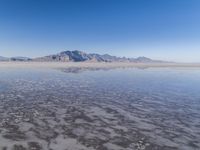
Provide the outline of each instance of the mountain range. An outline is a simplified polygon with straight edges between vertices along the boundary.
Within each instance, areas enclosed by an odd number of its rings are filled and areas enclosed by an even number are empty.
[[[155,60],[145,57],[132,58],[120,57],[113,56],[106,54],[102,55],[93,53],[86,53],[82,51],[76,50],[72,51],[63,51],[57,54],[50,55],[42,57],[35,58],[21,57],[14,57],[8,58],[0,56],[0,61],[29,61],[48,62],[128,62],[145,63],[162,62],[164,61]]]

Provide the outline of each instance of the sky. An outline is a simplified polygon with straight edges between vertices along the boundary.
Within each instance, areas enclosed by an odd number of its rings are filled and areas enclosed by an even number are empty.
[[[132,57],[145,56],[154,59],[182,62],[200,62],[200,0],[0,0],[0,56],[21,56],[36,57],[45,55],[58,53],[65,50],[81,50],[90,53],[109,54],[119,56]]]

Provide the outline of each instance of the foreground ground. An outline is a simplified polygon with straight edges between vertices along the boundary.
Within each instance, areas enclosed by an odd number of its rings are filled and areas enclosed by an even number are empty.
[[[77,72],[85,70],[91,70],[106,69],[122,67],[147,67],[151,64],[135,64],[121,63],[115,64],[107,63],[16,63],[1,63],[0,98],[0,149],[5,150],[196,150],[200,149],[199,117],[199,101],[195,100],[199,98],[199,95],[188,95],[181,91],[179,87],[176,87],[179,82],[174,84],[172,88],[158,77],[155,81],[151,81],[154,76],[150,76],[147,81],[153,85],[159,81],[165,85],[158,88],[159,90],[166,87],[167,90],[146,92],[142,90],[141,92],[136,91],[138,87],[136,81],[146,89],[148,88],[146,82],[141,80],[140,76],[136,78],[134,77],[135,71],[133,71],[130,78],[119,71],[113,72],[111,77],[109,73],[105,76],[101,71],[94,74],[89,73],[85,75],[66,74],[60,72]],[[39,68],[56,68],[57,70],[44,71],[32,70],[29,68]],[[156,67],[161,65],[155,64],[150,65]],[[154,88],[150,86],[150,90]],[[127,71],[131,72],[130,70],[122,70]]]

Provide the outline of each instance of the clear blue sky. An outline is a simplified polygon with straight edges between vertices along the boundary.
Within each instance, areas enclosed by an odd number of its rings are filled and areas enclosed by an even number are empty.
[[[144,56],[156,59],[191,62],[200,62],[200,0],[0,0],[0,56],[17,56],[19,55],[33,57],[55,53],[65,50],[75,50],[75,49],[103,54],[106,53],[114,55],[131,57]]]

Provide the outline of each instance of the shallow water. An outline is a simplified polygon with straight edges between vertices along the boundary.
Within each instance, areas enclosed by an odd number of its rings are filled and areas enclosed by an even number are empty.
[[[156,68],[148,69],[120,69],[91,71],[87,71],[79,73],[66,73],[59,70],[43,69],[0,69],[0,148],[15,149],[28,149],[81,150],[87,149],[108,150],[171,150],[175,149],[186,150],[200,150],[200,69],[174,68],[168,68],[162,69]]]

